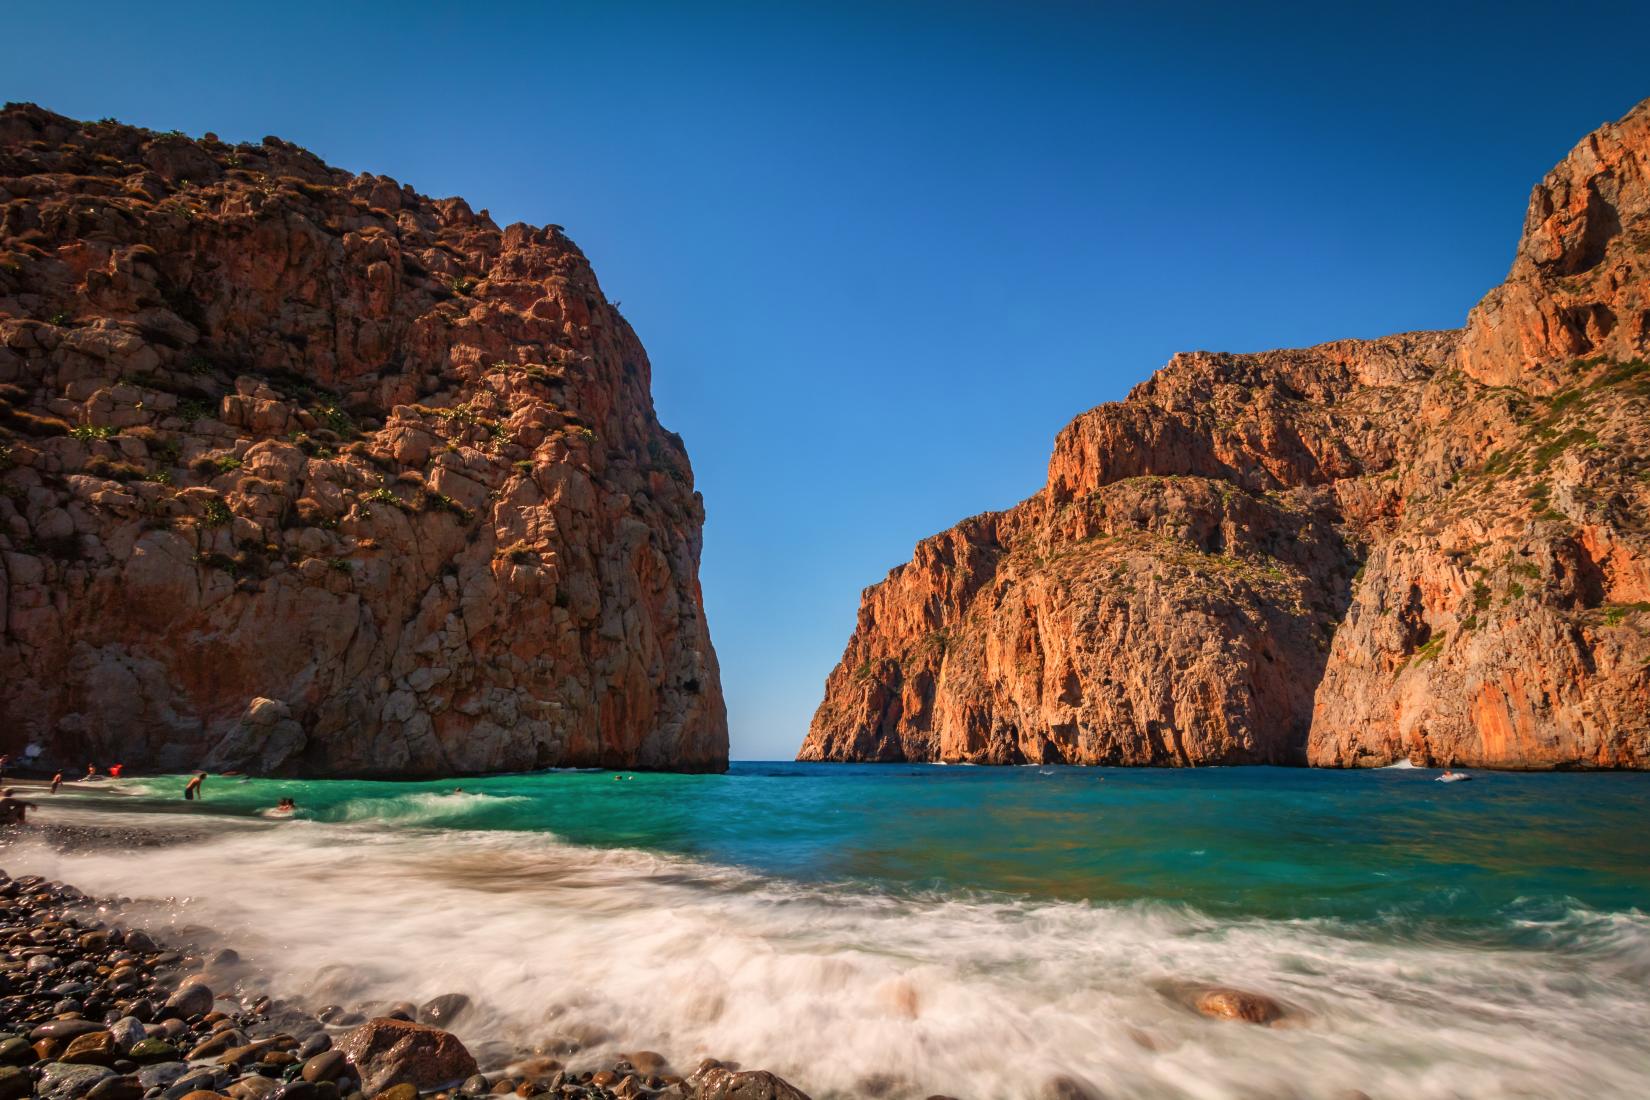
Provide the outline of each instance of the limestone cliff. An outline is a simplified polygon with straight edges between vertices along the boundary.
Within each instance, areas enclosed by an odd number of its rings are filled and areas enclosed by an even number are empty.
[[[1512,273],[1472,312],[1465,329],[1247,355],[1181,354],[1126,398],[1079,415],[1057,438],[1046,487],[1012,510],[975,517],[918,545],[914,559],[865,592],[856,628],[800,750],[800,759],[1149,764],[1295,763],[1372,767],[1398,761],[1511,768],[1650,767],[1650,340],[1650,100],[1587,138],[1536,188]]]
[[[274,137],[251,146],[63,118],[26,104],[0,112],[0,748],[49,767],[121,761],[132,769],[233,768],[290,773],[415,776],[576,765],[719,770],[727,760],[725,711],[697,579],[703,509],[681,440],[655,420],[647,355],[561,227],[498,226],[459,199],[431,200],[385,177],[345,173]]]

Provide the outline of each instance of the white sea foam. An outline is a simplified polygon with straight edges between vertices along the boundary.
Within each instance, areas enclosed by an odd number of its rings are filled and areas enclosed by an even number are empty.
[[[238,820],[209,839],[156,848],[58,853],[33,840],[4,853],[7,871],[56,876],[97,894],[134,896],[134,914],[153,928],[210,926],[252,962],[275,993],[316,1005],[468,994],[482,1007],[455,1027],[476,1046],[498,1034],[523,1045],[576,1035],[589,1044],[579,1059],[643,1048],[662,1051],[684,1068],[706,1054],[775,1070],[818,1097],[867,1095],[881,1087],[888,1096],[1032,1097],[1051,1074],[1078,1077],[1107,1098],[1339,1098],[1356,1089],[1376,1098],[1643,1097],[1650,1077],[1650,918],[1562,909],[1526,920],[1530,949],[1486,948],[1312,921],[1223,920],[1163,904],[1107,906],[932,895],[913,898],[791,883],[684,859],[571,846],[545,834],[450,832],[382,825]],[[1174,998],[1182,983],[1225,983],[1269,994],[1293,1006],[1295,1025],[1268,1029],[1201,1019]],[[199,829],[203,819],[147,815],[145,825]],[[90,811],[51,807],[50,817],[98,820]]]

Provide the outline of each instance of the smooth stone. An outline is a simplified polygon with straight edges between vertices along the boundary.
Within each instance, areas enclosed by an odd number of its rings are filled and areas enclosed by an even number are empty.
[[[450,1027],[455,1019],[469,1008],[471,1002],[469,997],[460,993],[450,993],[435,997],[418,1007],[416,1017],[418,1022],[435,1026]]]
[[[29,1037],[34,1040],[48,1039],[71,1040],[85,1034],[104,1030],[104,1025],[94,1021],[82,1019],[63,1019],[48,1021],[31,1030]]]
[[[80,1100],[98,1081],[115,1076],[112,1070],[105,1067],[93,1065],[70,1065],[59,1062],[46,1066],[37,1087],[37,1095],[43,1100]]]
[[[130,951],[136,953],[152,954],[159,951],[159,947],[149,935],[140,929],[133,929],[125,932],[123,941],[123,945]]]
[[[1098,1100],[1095,1094],[1082,1083],[1068,1076],[1060,1075],[1045,1080],[1039,1090],[1040,1100]]]
[[[99,1081],[86,1094],[85,1100],[142,1100],[145,1089],[133,1076],[116,1076]]]
[[[132,1016],[124,1016],[111,1023],[108,1028],[118,1046],[123,1050],[129,1050],[132,1046],[146,1037],[147,1032],[142,1022]]]
[[[335,1049],[328,1050],[306,1060],[302,1066],[301,1075],[302,1079],[308,1082],[334,1081],[350,1070],[349,1064],[343,1052]]]
[[[105,1029],[81,1035],[73,1040],[58,1061],[70,1064],[82,1064],[109,1065],[119,1053],[113,1035]]]
[[[179,1061],[179,1052],[174,1045],[160,1038],[154,1037],[147,1037],[140,1040],[129,1048],[127,1053],[130,1058],[141,1065],[150,1065]]]
[[[400,1083],[382,1091],[376,1094],[373,1100],[417,1100],[418,1090],[415,1086],[409,1083]]]
[[[273,1039],[265,1039],[230,1048],[218,1058],[218,1063],[223,1066],[238,1067],[247,1065],[261,1060],[267,1051],[272,1050],[277,1040]]]
[[[179,1077],[173,1084],[166,1088],[164,1095],[168,1100],[180,1100],[184,1097],[199,1092],[214,1092],[224,1077],[221,1071],[213,1067],[201,1067],[192,1070]]]
[[[169,1040],[175,1039],[183,1035],[187,1030],[187,1026],[182,1020],[175,1017],[170,1017],[159,1022],[154,1029],[159,1035]]]
[[[466,1095],[476,1096],[484,1094],[488,1091],[489,1085],[487,1078],[483,1075],[477,1074],[465,1080],[461,1086],[460,1091]]]
[[[333,1048],[332,1036],[324,1031],[319,1031],[304,1039],[297,1052],[300,1058],[307,1060]]]
[[[58,959],[49,955],[38,955],[29,959],[25,965],[25,969],[29,975],[50,972],[59,969],[60,963]]]
[[[314,1083],[298,1079],[289,1082],[282,1086],[275,1095],[275,1100],[318,1100],[319,1095],[317,1087]]]
[[[140,1069],[137,1075],[140,1083],[147,1089],[156,1087],[163,1088],[169,1087],[191,1070],[188,1064],[181,1061],[170,1061],[154,1064]]]
[[[1194,1006],[1200,1013],[1213,1018],[1267,1025],[1285,1016],[1283,1008],[1277,1001],[1263,995],[1237,989],[1216,987],[1202,991],[1195,1000]]]
[[[0,1042],[0,1064],[15,1065],[25,1065],[32,1064],[35,1060],[35,1054],[28,1041],[20,1036],[13,1035]]]
[[[204,984],[194,984],[181,988],[166,1000],[165,1009],[175,1012],[187,1019],[204,1016],[211,1011],[214,998],[212,990]]]
[[[242,1078],[227,1088],[226,1093],[235,1100],[265,1100],[280,1090],[280,1084],[273,1079],[254,1074]]]
[[[0,1066],[0,1100],[20,1100],[31,1093],[33,1086],[32,1076],[26,1070],[14,1065]]]
[[[221,1056],[230,1050],[246,1046],[249,1040],[244,1033],[232,1027],[216,1033],[201,1042],[189,1051],[186,1059],[193,1061]]]

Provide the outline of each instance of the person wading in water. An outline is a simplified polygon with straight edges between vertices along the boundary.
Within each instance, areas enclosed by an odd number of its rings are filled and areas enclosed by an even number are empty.
[[[192,800],[203,797],[202,787],[206,776],[206,772],[200,772],[191,778],[186,785],[183,792],[183,797],[187,800]]]

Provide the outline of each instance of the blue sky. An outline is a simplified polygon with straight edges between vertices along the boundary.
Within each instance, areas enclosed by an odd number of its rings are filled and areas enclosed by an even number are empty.
[[[379,171],[433,195],[461,194],[501,222],[563,223],[650,349],[661,421],[684,434],[708,508],[703,583],[725,682],[735,758],[790,758],[851,629],[861,589],[909,557],[913,542],[970,514],[1015,503],[1040,486],[1054,433],[1078,411],[1121,396],[1179,349],[1253,350],[1456,324],[1508,268],[1531,185],[1590,129],[1650,94],[1650,73],[1629,44],[1650,41],[1650,4],[1312,5],[977,3],[614,3],[585,4],[14,5],[4,18],[10,43],[0,94],[70,114],[251,141],[276,133],[347,169]]]

